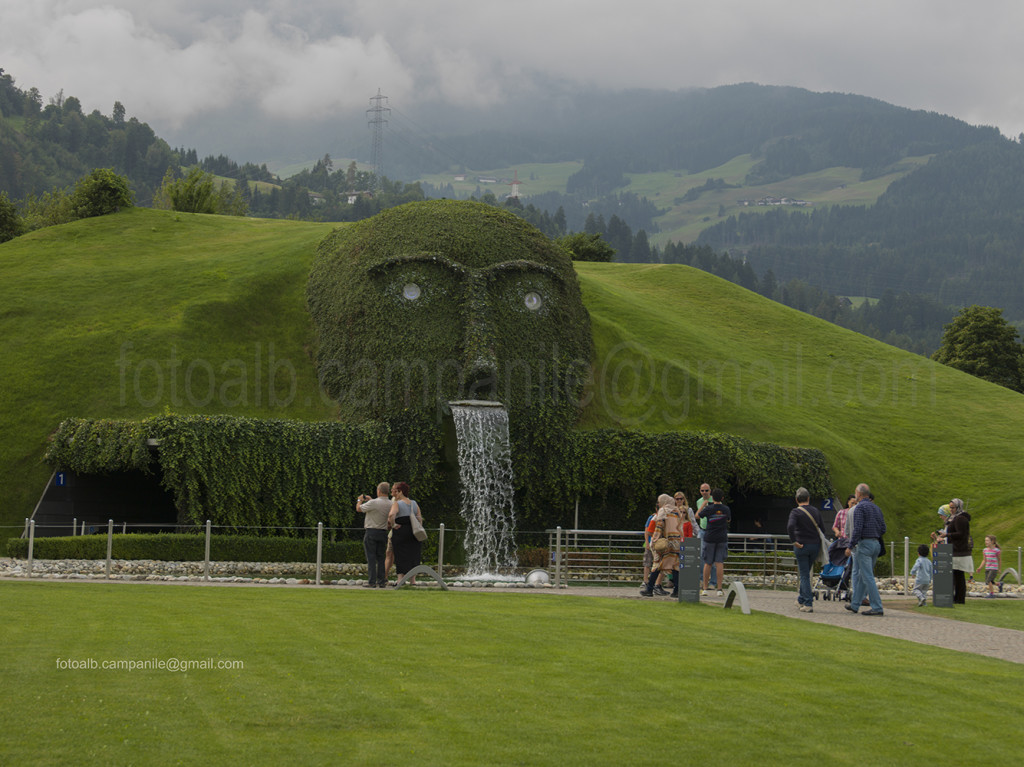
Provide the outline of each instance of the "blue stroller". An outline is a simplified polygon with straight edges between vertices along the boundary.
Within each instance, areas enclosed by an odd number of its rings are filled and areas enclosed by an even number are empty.
[[[845,551],[850,541],[844,537],[839,537],[830,544],[828,550],[829,562],[824,565],[813,588],[816,592],[820,592],[820,598],[825,601],[848,601],[850,597],[850,579],[852,568],[852,559],[846,556]]]

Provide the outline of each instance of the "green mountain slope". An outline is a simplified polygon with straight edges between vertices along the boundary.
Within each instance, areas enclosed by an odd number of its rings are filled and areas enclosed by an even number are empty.
[[[1008,535],[1024,529],[1017,512],[1024,494],[1017,480],[1024,453],[1019,435],[1024,428],[1024,396],[795,311],[692,268],[668,265],[578,264],[584,298],[591,313],[597,351],[593,395],[584,426],[619,425],[653,431],[680,428],[731,432],[757,440],[820,448],[830,460],[835,488],[845,497],[860,480],[869,482],[883,507],[900,520],[900,533],[922,535],[937,523],[936,508],[956,495],[969,501],[982,530]]]
[[[659,232],[648,232],[651,244],[661,246],[669,242],[693,242],[707,229],[740,212],[762,214],[779,208],[756,205],[758,200],[768,197],[803,200],[813,207],[837,205],[871,205],[895,182],[927,163],[930,157],[907,157],[880,175],[864,180],[860,169],[851,167],[832,167],[792,176],[772,183],[750,184],[746,178],[758,161],[747,153],[733,158],[721,166],[694,173],[669,170],[625,174],[627,183],[615,191],[648,199],[662,211],[654,220]],[[510,187],[506,181],[518,172],[523,203],[545,207],[549,192],[564,192],[567,179],[583,165],[579,162],[526,163],[514,167],[423,175],[418,179],[461,199],[489,192],[500,198],[509,193]],[[710,179],[721,180],[727,187],[697,193]],[[498,184],[480,184],[479,178],[500,179]],[[582,229],[583,221],[570,221],[578,229]],[[590,210],[589,204],[579,215]]]
[[[0,246],[0,341],[4,362],[0,372],[0,524],[18,524],[30,513],[50,471],[39,462],[49,434],[64,417],[137,418],[166,411],[313,419],[331,419],[335,408],[319,396],[310,351],[313,334],[302,296],[314,247],[330,225],[193,215],[137,209],[123,213],[43,230]],[[981,529],[1009,536],[1022,532],[1016,511],[1024,492],[1015,482],[1024,454],[1017,436],[1024,426],[1024,397],[773,303],[704,273],[687,267],[580,263],[578,269],[597,344],[594,383],[582,427],[617,426],[654,431],[681,428],[721,431],[783,444],[820,448],[829,456],[837,489],[844,493],[858,481],[870,481],[897,534],[924,534],[937,520],[934,508],[956,494],[970,501]]]
[[[308,350],[314,334],[304,306],[305,281],[314,246],[331,229],[329,225],[185,214],[136,208],[119,214],[45,229],[0,245],[0,336],[4,363],[0,371],[0,477],[0,524],[18,523],[30,514],[50,472],[40,461],[48,433],[65,417],[135,418],[170,410],[187,413],[220,412],[242,415],[317,419],[330,417],[333,408],[320,399]]]

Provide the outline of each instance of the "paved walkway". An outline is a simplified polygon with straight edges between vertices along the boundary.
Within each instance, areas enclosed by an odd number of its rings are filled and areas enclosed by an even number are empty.
[[[815,601],[814,613],[800,613],[796,601],[796,592],[751,589],[746,591],[751,610],[774,613],[795,619],[818,623],[987,656],[1024,664],[1024,631],[994,627],[925,614],[916,609],[916,598],[883,596],[884,616],[866,616],[849,612],[840,601]],[[653,600],[639,596],[638,589],[591,587],[577,587],[560,590],[555,593]],[[703,603],[721,605],[725,602],[720,596],[701,597]],[[738,600],[731,609],[739,609]]]

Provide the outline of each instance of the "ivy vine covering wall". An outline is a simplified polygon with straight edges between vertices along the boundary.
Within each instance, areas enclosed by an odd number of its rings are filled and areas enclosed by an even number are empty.
[[[320,244],[307,287],[307,302],[319,335],[318,370],[323,388],[338,402],[343,420],[386,419],[403,410],[421,411],[437,418],[452,400],[478,399],[502,402],[513,420],[530,420],[548,429],[565,429],[575,423],[593,348],[590,325],[570,255],[530,224],[503,210],[476,202],[438,200],[404,205],[335,231]]]
[[[161,473],[163,486],[173,494],[180,522],[200,524],[209,518],[216,525],[238,527],[315,526],[319,521],[333,527],[361,526],[362,520],[354,520],[354,500],[359,493],[370,492],[381,479],[406,478],[426,496],[435,493],[438,477],[435,466],[439,447],[437,430],[405,420],[367,426],[334,423],[252,419],[227,416],[176,416],[170,414],[137,422],[71,419],[60,424],[45,457],[53,466],[84,474],[104,474],[134,469]]]
[[[552,440],[551,435],[513,435],[525,448],[513,453],[517,487],[517,513],[526,525],[569,526],[577,497],[590,525],[611,529],[629,529],[643,520],[653,507],[658,494],[683,490],[694,504],[700,483],[707,481],[726,490],[769,496],[792,497],[796,487],[805,486],[815,498],[834,496],[827,460],[821,450],[783,447],[730,435],[683,431],[654,434],[610,429],[569,432]]]
[[[46,460],[56,468],[87,474],[104,474],[134,469],[161,473],[163,485],[173,494],[182,523],[202,524],[207,518],[220,527],[313,527],[318,521],[333,527],[359,527],[353,507],[356,494],[370,492],[378,481],[406,479],[427,512],[430,525],[460,526],[457,502],[458,490],[442,459],[441,429],[435,423],[406,416],[370,426],[240,418],[168,415],[136,422],[72,419],[62,422],[52,441]],[[691,432],[656,434],[611,430],[552,433],[529,432],[520,427],[513,441],[523,447],[514,454],[517,513],[521,529],[535,530],[569,524],[577,496],[590,521],[615,529],[631,524],[651,507],[658,493],[682,488],[691,494],[702,481],[767,495],[789,496],[801,484],[817,496],[833,496],[826,459],[819,450],[787,448],[726,435]]]

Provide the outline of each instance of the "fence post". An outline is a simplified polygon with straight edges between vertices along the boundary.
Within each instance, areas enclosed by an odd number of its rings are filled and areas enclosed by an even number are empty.
[[[316,570],[315,585],[321,585],[322,556],[323,523],[318,521],[317,532]]]
[[[106,578],[110,580],[111,570],[112,546],[113,524],[113,519],[108,519],[107,551],[106,558]]]
[[[77,518],[73,518],[71,536],[75,538],[77,531]]]
[[[86,521],[83,519],[81,523],[80,530],[81,530],[80,535],[84,536],[85,532]]]
[[[26,518],[26,523],[28,543],[28,553],[27,566],[28,576],[32,575],[34,555],[34,542],[35,522]]]
[[[210,560],[211,528],[211,522],[209,519],[206,521],[205,536],[204,573],[204,580],[209,580]]]
[[[127,530],[127,524],[125,520],[122,525],[122,534],[126,534]]]
[[[579,521],[579,496],[577,496],[575,504],[574,531],[573,547],[578,549],[579,545],[578,539]]]
[[[445,526],[443,522],[439,525],[438,548],[438,566],[437,570],[439,577],[443,578],[444,545]]]
[[[562,530],[561,526],[556,526],[556,549],[555,572],[555,583],[556,587],[561,587],[561,574],[562,556],[561,552],[562,542]]]
[[[773,537],[773,590],[778,589],[778,567],[779,561],[778,540]]]
[[[905,536],[904,541],[904,594],[909,594],[909,568],[910,538]]]

